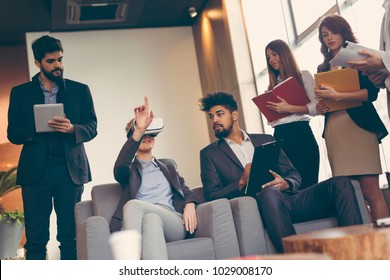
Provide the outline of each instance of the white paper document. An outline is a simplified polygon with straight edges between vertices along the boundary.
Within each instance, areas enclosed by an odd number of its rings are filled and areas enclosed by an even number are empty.
[[[384,53],[383,51],[371,49],[348,41],[346,41],[343,47],[344,48],[341,48],[339,52],[330,62],[331,65],[335,65],[345,67],[351,68],[351,66],[346,62],[353,60],[360,60],[365,59],[366,55],[359,54],[360,49],[361,50],[366,50],[370,52],[380,53]],[[388,72],[386,68],[384,68],[380,70],[379,71],[386,73]]]

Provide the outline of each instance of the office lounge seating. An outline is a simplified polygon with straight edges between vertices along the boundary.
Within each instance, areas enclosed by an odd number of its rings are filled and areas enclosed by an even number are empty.
[[[193,237],[188,239],[167,243],[168,255],[168,259],[180,259],[184,260],[199,259],[203,260],[212,259],[222,259],[238,257],[239,253],[238,242],[229,201],[225,199],[221,199],[215,201],[202,203],[197,207],[198,227]],[[109,226],[109,222],[118,204],[122,190],[118,183],[97,185],[92,188],[91,200],[83,201],[79,202],[75,208],[77,251],[78,259],[89,260],[107,260],[114,259],[108,241],[110,235]],[[194,188],[195,195],[203,202],[204,201],[202,188]]]
[[[229,200],[223,199],[205,203],[202,187],[193,189],[201,205],[197,206],[198,220],[198,226],[194,238],[167,243],[169,259],[220,259],[233,258],[239,256],[262,255],[272,254],[276,252],[266,230],[263,225],[255,198],[249,197],[241,197]],[[116,208],[121,192],[120,184],[114,183],[92,187],[92,199],[78,203],[75,209],[78,257],[80,259],[113,259],[108,240],[110,233],[108,227],[109,221]],[[335,217],[326,218],[294,224],[297,233],[303,233],[315,230],[337,227],[338,223]],[[352,180],[364,224],[370,222],[362,193],[358,181]]]
[[[261,220],[256,201],[253,197],[240,197],[229,201],[232,209],[241,256],[260,255],[274,254],[276,251]],[[337,227],[339,223],[335,217],[326,218],[294,224],[297,234],[311,231]],[[359,182],[355,180],[351,180],[355,189],[355,193],[363,220],[365,224],[370,222]]]

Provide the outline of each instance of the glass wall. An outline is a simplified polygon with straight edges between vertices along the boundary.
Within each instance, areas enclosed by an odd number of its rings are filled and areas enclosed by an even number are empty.
[[[288,11],[291,17],[291,24],[293,29],[294,35],[295,43],[298,44],[306,39],[317,27],[320,18],[326,14],[331,14],[339,12],[338,5],[336,0],[307,1],[303,0],[288,0]]]
[[[268,76],[266,71],[265,46],[274,39],[282,39],[290,44],[301,70],[309,70],[312,74],[316,73],[317,65],[321,63],[323,58],[321,54],[317,28],[318,20],[324,13],[340,13],[351,25],[361,44],[371,48],[377,49],[379,45],[380,26],[383,13],[382,0],[360,0],[318,1],[286,0],[268,1],[265,6],[263,1],[241,0],[242,7],[252,59],[258,94],[262,93],[268,86]],[[325,144],[322,137],[323,125],[323,116],[313,117],[310,123],[320,147],[321,164],[320,171],[320,180],[326,179],[332,175],[328,162]],[[387,113],[386,92],[382,90],[377,101],[374,104],[386,126],[390,131],[390,122]],[[382,167],[384,172],[389,171],[387,167],[390,159],[390,135],[381,144],[382,156]],[[273,130],[270,125],[265,125],[264,132],[272,134]],[[382,186],[388,182],[383,174],[380,179]],[[263,117],[263,123],[268,123]]]

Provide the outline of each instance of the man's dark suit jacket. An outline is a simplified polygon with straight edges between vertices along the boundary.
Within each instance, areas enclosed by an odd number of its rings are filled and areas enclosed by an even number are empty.
[[[212,143],[200,151],[201,172],[201,176],[205,197],[209,201],[222,198],[226,198],[229,199],[241,196],[244,194],[239,190],[238,185],[239,180],[243,173],[244,168],[237,157],[224,139]],[[283,151],[281,151],[279,162],[279,175],[288,182],[290,188],[284,191],[294,193],[297,191],[301,181],[300,175],[293,166]],[[255,147],[268,142],[274,141],[274,139],[271,135],[261,134],[247,134]]]
[[[121,230],[123,215],[123,208],[127,201],[135,198],[141,185],[142,179],[142,168],[141,164],[135,155],[141,141],[135,141],[131,136],[122,148],[119,154],[114,167],[114,177],[119,182],[122,187],[122,195],[117,208],[110,222],[110,228],[111,232],[117,231]],[[182,213],[185,205],[191,202],[198,203],[193,193],[186,184],[184,178],[180,176],[177,170],[176,163],[171,159],[156,159],[157,164],[164,175],[170,184],[173,192],[173,205],[176,211]]]
[[[9,141],[15,144],[23,144],[23,148],[19,160],[16,184],[26,185],[37,184],[42,176],[44,170],[47,133],[36,133],[35,128],[33,104],[44,104],[44,95],[39,83],[38,74],[33,77],[31,82],[28,82],[15,87],[11,91],[9,108],[8,113],[8,126],[7,131]],[[91,181],[91,174],[89,164],[83,143],[92,140],[97,134],[97,122],[91,94],[88,86],[71,80],[66,79],[59,85],[60,89],[57,94],[57,103],[64,103],[64,112],[66,116],[74,126],[74,133],[67,134],[63,134],[62,139],[64,146],[66,161],[69,172],[74,184],[81,185]]]

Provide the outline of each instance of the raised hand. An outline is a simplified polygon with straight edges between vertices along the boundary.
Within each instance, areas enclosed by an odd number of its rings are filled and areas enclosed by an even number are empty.
[[[144,99],[144,104],[135,108],[134,107],[135,121],[135,125],[134,129],[133,138],[137,141],[139,141],[142,137],[147,128],[151,123],[153,119],[154,116],[153,111],[149,111],[148,97],[146,95]]]

